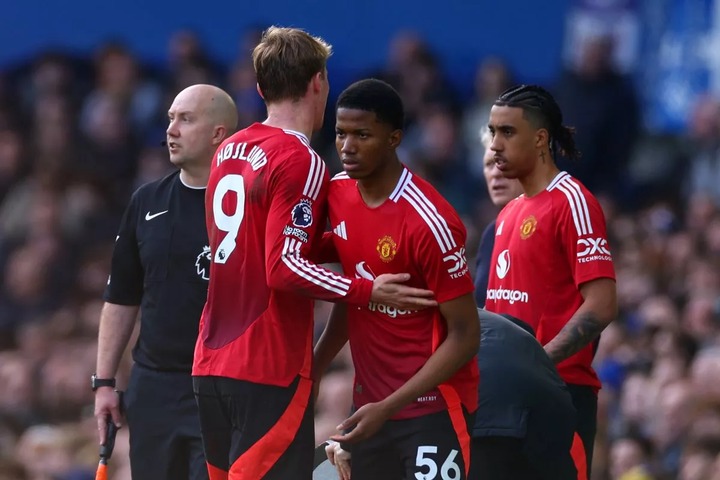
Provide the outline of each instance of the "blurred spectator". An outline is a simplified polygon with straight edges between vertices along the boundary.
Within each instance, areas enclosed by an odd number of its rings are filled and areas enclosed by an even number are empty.
[[[170,105],[174,96],[187,87],[194,84],[218,84],[217,78],[222,76],[221,66],[214,63],[203,46],[200,38],[197,33],[189,30],[182,30],[175,33],[171,38],[169,44],[169,77],[172,82],[168,93],[169,97],[162,104]]]
[[[116,43],[102,45],[95,56],[95,88],[85,99],[83,104],[80,123],[86,129],[91,127],[87,124],[92,122],[91,116],[96,110],[95,103],[102,102],[104,97],[110,97],[116,100],[123,107],[132,130],[135,135],[141,136],[158,121],[165,118],[161,113],[163,97],[160,86],[156,83],[141,76],[140,67],[137,61],[123,44]]]
[[[720,205],[720,100],[709,95],[698,99],[690,118],[689,125],[690,156],[685,189],[686,196],[701,194],[709,195],[716,205]]]
[[[487,128],[490,110],[495,101],[501,93],[514,84],[511,74],[503,61],[498,58],[487,58],[478,66],[475,76],[474,93],[470,103],[464,108],[462,124],[464,141],[469,150],[469,168],[476,176],[480,175],[484,168],[483,159],[485,148],[480,137],[480,132]]]
[[[13,184],[27,171],[27,161],[24,140],[20,131],[16,129],[0,129],[0,203],[2,202]]]
[[[471,173],[468,163],[468,152],[462,138],[461,125],[457,113],[447,103],[432,103],[423,107],[417,125],[409,128],[402,146],[398,149],[401,157],[412,170],[435,185],[438,190],[453,206],[462,215],[468,215],[473,212],[475,200],[478,196],[487,197],[481,170],[477,171],[475,175]]]
[[[618,439],[614,443],[611,451],[610,480],[628,480],[632,479],[639,480],[652,480],[649,464],[652,457],[652,446],[649,441],[641,437],[628,435]]]
[[[564,113],[564,123],[576,128],[575,142],[583,157],[573,162],[563,162],[560,166],[579,179],[592,191],[609,193],[620,198],[627,198],[626,171],[630,154],[639,133],[639,109],[636,92],[630,80],[616,71],[612,59],[614,46],[612,37],[599,35],[583,42],[581,56],[574,69],[563,72],[554,90],[554,94]]]

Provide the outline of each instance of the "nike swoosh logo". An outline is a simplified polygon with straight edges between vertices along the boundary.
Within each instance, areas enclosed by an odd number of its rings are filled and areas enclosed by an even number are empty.
[[[148,221],[153,219],[168,212],[168,210],[166,210],[154,214],[150,214],[149,210],[145,216],[145,220]]]

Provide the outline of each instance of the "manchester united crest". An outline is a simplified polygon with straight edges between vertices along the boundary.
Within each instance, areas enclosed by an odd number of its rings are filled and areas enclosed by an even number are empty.
[[[536,218],[532,215],[524,219],[520,227],[520,236],[522,239],[526,239],[530,237],[535,231],[537,227],[537,222]]]
[[[386,235],[379,239],[376,249],[379,255],[380,259],[384,262],[389,262],[393,260],[397,252],[397,245],[390,235]]]

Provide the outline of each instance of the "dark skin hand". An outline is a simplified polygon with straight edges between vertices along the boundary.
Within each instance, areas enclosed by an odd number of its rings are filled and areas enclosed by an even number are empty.
[[[365,404],[338,426],[338,430],[354,429],[349,433],[332,436],[331,439],[343,443],[354,443],[371,437],[396,413],[422,395],[438,386],[453,376],[457,371],[477,354],[480,340],[480,323],[476,304],[472,294],[467,294],[439,305],[440,312],[447,322],[448,330],[447,336],[418,372],[404,383],[400,388],[381,401]]]

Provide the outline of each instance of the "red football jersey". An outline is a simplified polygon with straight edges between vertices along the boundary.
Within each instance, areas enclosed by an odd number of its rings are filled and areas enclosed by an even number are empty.
[[[465,253],[466,230],[456,212],[432,186],[405,169],[394,191],[383,204],[375,208],[369,208],[362,199],[356,182],[342,172],[330,181],[329,210],[333,241],[345,273],[370,280],[384,273],[411,273],[411,278],[407,285],[434,291],[438,302],[442,303],[472,292],[474,287],[468,269]],[[447,334],[447,326],[437,307],[420,311],[402,310],[380,304],[370,303],[363,307],[348,307],[349,339],[355,370],[354,403],[356,407],[384,399],[411,378],[424,364]],[[446,396],[436,389],[428,392],[396,414],[393,419],[410,418],[442,410],[459,400],[471,412],[477,408],[478,369],[476,357],[463,366],[441,389]]]
[[[616,278],[607,238],[605,218],[597,199],[578,181],[565,172],[560,172],[544,191],[530,198],[522,195],[507,204],[497,218],[494,244],[485,309],[493,312],[509,314],[530,324],[541,344],[545,345],[557,335],[575,313],[583,301],[579,288],[581,284],[599,278]],[[559,374],[568,383],[601,387],[592,365],[595,346],[591,344],[558,365]]]
[[[206,216],[212,259],[208,298],[202,314],[193,367],[193,375],[222,376],[265,384],[288,386],[298,374],[309,378],[312,359],[313,298],[368,305],[373,283],[365,279],[348,279],[309,262],[306,257],[326,225],[328,183],[329,179],[324,162],[312,149],[305,135],[256,123],[230,137],[218,148],[212,165],[206,196]]]

